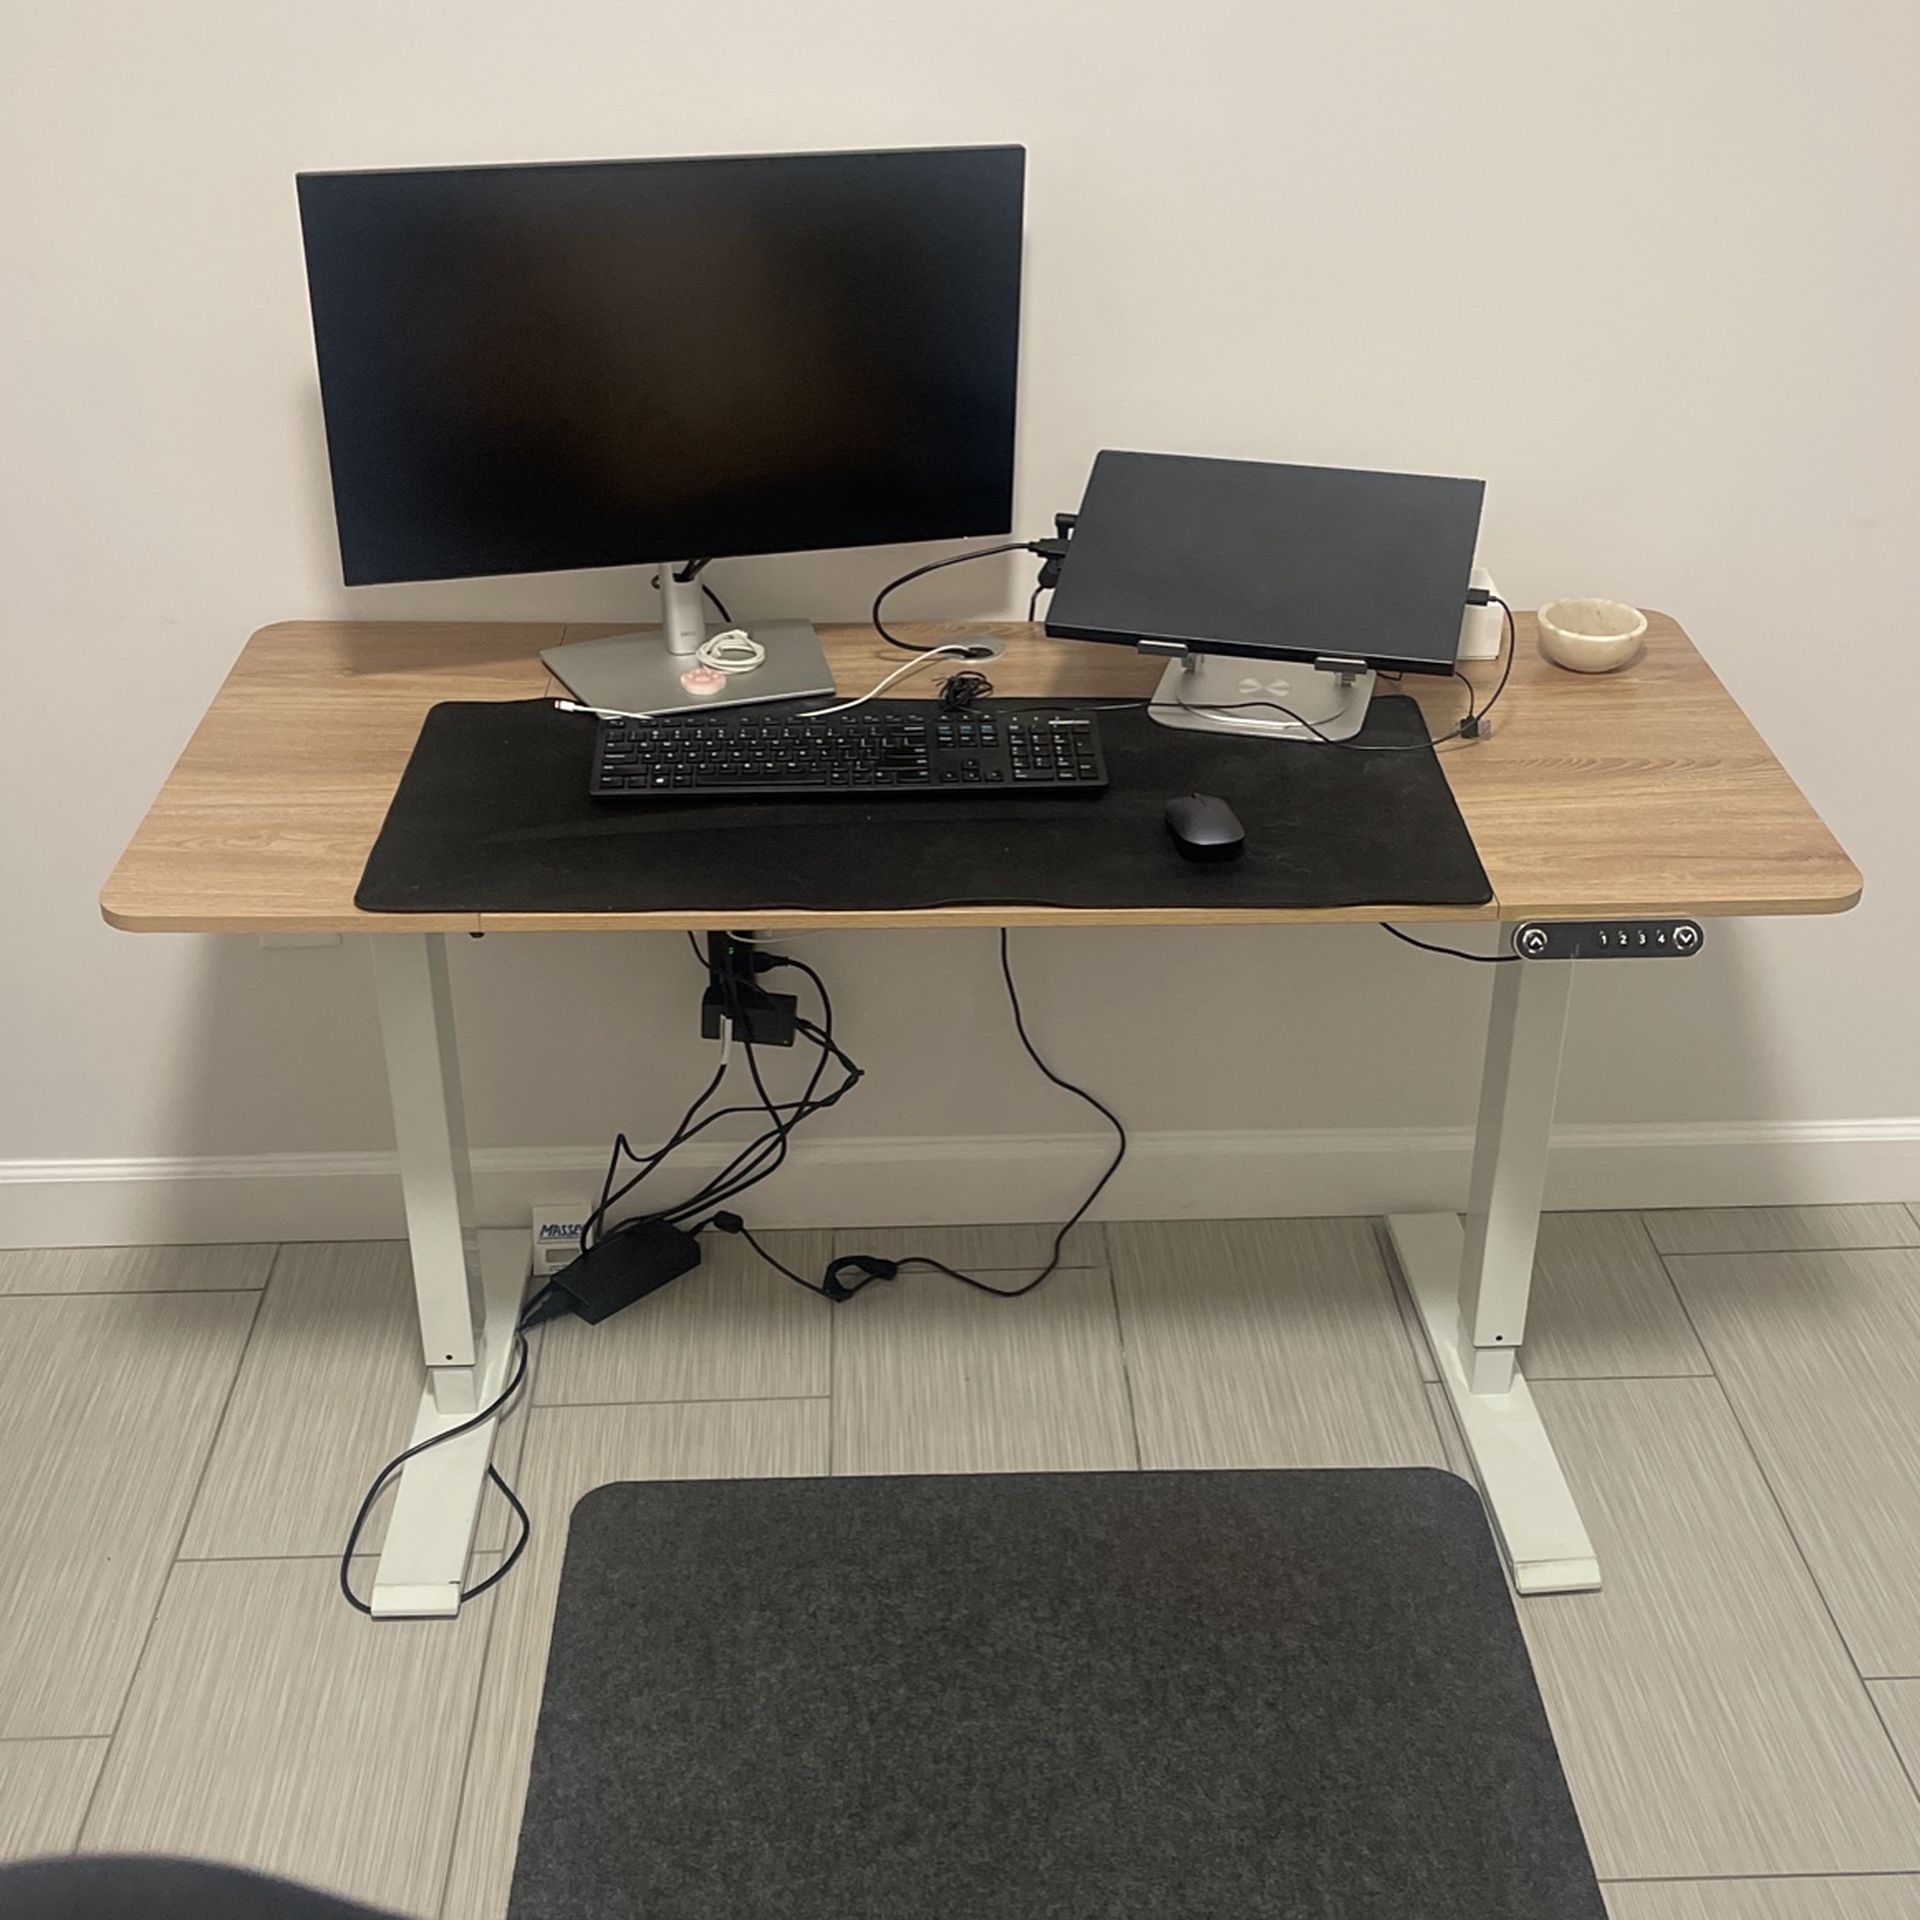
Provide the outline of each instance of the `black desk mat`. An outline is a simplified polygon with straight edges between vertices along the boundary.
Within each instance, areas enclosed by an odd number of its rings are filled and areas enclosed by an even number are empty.
[[[595,722],[540,701],[437,704],[429,714],[359,884],[355,903],[366,912],[589,913],[907,910],[958,905],[1031,905],[1078,909],[1273,909],[1376,905],[1482,906],[1492,891],[1433,751],[1365,752],[1164,728],[1139,709],[1099,713],[1111,785],[1102,796],[946,795],[892,799],[595,801],[586,792]],[[1247,829],[1247,853],[1234,863],[1203,866],[1181,859],[1163,825],[1167,799],[1195,789],[1227,799]],[[1381,745],[1425,741],[1425,719],[1410,698],[1376,699],[1360,740]],[[926,714],[925,701],[872,703]],[[1099,708],[1092,699],[1054,706]]]

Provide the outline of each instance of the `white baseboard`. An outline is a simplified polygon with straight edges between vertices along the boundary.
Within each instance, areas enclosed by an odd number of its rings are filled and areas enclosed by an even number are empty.
[[[372,1152],[191,1158],[38,1160],[0,1163],[0,1247],[398,1238],[404,1227],[393,1155]],[[1880,1201],[1920,1197],[1920,1116],[1852,1121],[1564,1127],[1556,1130],[1547,1201],[1555,1208],[1619,1208]],[[1464,1128],[1136,1133],[1127,1164],[1103,1197],[1098,1217],[1154,1219],[1413,1212],[1460,1207],[1465,1195],[1472,1135]],[[1058,1220],[1077,1202],[1111,1145],[1092,1135],[815,1140],[795,1143],[788,1165],[742,1209],[756,1227]],[[481,1224],[524,1225],[531,1200],[596,1192],[604,1161],[603,1149],[477,1149],[472,1159]],[[669,1193],[686,1192],[689,1175],[721,1166],[732,1148],[695,1146],[677,1156]]]

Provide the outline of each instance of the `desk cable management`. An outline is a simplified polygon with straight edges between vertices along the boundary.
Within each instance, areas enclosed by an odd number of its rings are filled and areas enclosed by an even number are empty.
[[[796,1015],[792,1030],[816,1049],[816,1057],[799,1096],[776,1100],[765,1078],[733,968],[713,968],[693,934],[688,939],[721,986],[726,1003],[719,1063],[663,1143],[643,1155],[623,1132],[616,1135],[597,1202],[581,1226],[581,1256],[607,1240],[651,1226],[668,1226],[696,1236],[707,1229],[739,1236],[764,1262],[794,1284],[837,1306],[878,1280],[891,1280],[910,1268],[926,1268],[979,1292],[1010,1299],[1031,1293],[1058,1271],[1068,1239],[1121,1167],[1130,1144],[1124,1123],[1098,1096],[1059,1073],[1040,1053],[1029,1030],[1013,969],[1009,930],[999,929],[998,959],[1015,1033],[1024,1052],[1043,1077],[1096,1112],[1114,1132],[1114,1151],[1080,1202],[1056,1233],[1046,1261],[1030,1279],[1011,1287],[994,1284],[929,1255],[844,1255],[829,1261],[818,1281],[810,1279],[772,1254],[725,1204],[772,1175],[786,1162],[791,1136],[803,1122],[839,1103],[865,1075],[836,1039],[833,1000],[821,973],[806,962],[731,935],[713,936],[734,949],[746,949],[751,977],[785,967],[800,973],[811,985],[821,1005],[818,1020]],[[508,1410],[525,1387],[530,1361],[526,1332],[550,1314],[556,1289],[550,1285],[528,1300],[515,1327],[511,1373],[495,1399],[459,1424],[396,1453],[375,1475],[359,1505],[340,1556],[338,1583],[347,1604],[370,1616],[373,1608],[353,1589],[352,1562],[373,1509],[410,1459],[478,1428]],[[767,1123],[692,1195],[657,1209],[629,1214],[609,1227],[607,1218],[685,1145],[722,1120],[756,1114]],[[518,1535],[499,1567],[460,1594],[462,1602],[480,1596],[506,1578],[525,1553],[533,1527],[527,1509],[496,1466],[489,1464],[487,1475],[518,1521]],[[736,1034],[755,1096],[749,1103],[712,1107],[731,1069]]]

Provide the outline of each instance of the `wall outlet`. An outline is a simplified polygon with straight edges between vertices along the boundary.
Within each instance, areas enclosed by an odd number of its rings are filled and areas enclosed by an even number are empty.
[[[566,1268],[580,1253],[582,1227],[593,1206],[590,1200],[576,1196],[562,1199],[535,1200],[531,1208],[532,1248],[532,1275],[535,1282],[544,1283]]]

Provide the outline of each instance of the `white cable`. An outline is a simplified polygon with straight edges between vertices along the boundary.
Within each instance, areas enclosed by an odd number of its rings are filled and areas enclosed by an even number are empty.
[[[975,652],[973,645],[956,643],[927,650],[886,675],[865,693],[849,701],[806,711],[796,717],[809,718],[846,712],[874,699],[900,680],[942,657],[974,658]],[[604,719],[645,721],[666,717],[660,714],[594,707],[566,699],[556,699],[553,706],[560,711],[585,714]],[[732,636],[722,633],[706,643],[709,648]],[[719,666],[714,670],[740,672],[747,668]],[[704,659],[705,646],[698,657],[703,665],[715,664]],[[749,641],[749,645],[758,648],[760,643]],[[760,648],[760,658],[765,659],[764,648]]]
[[[663,717],[660,713],[610,709],[591,706],[567,699],[557,699],[552,703],[557,711],[582,714],[603,719],[648,721]]]
[[[754,671],[768,658],[766,648],[742,629],[736,627],[724,630],[711,636],[700,645],[694,656],[700,664],[723,674],[736,674]]]
[[[974,658],[972,645],[952,644],[929,649],[886,675],[869,690],[856,698],[834,705],[806,711],[798,717],[809,718],[841,713],[860,706],[873,699],[900,680],[942,656]]]

